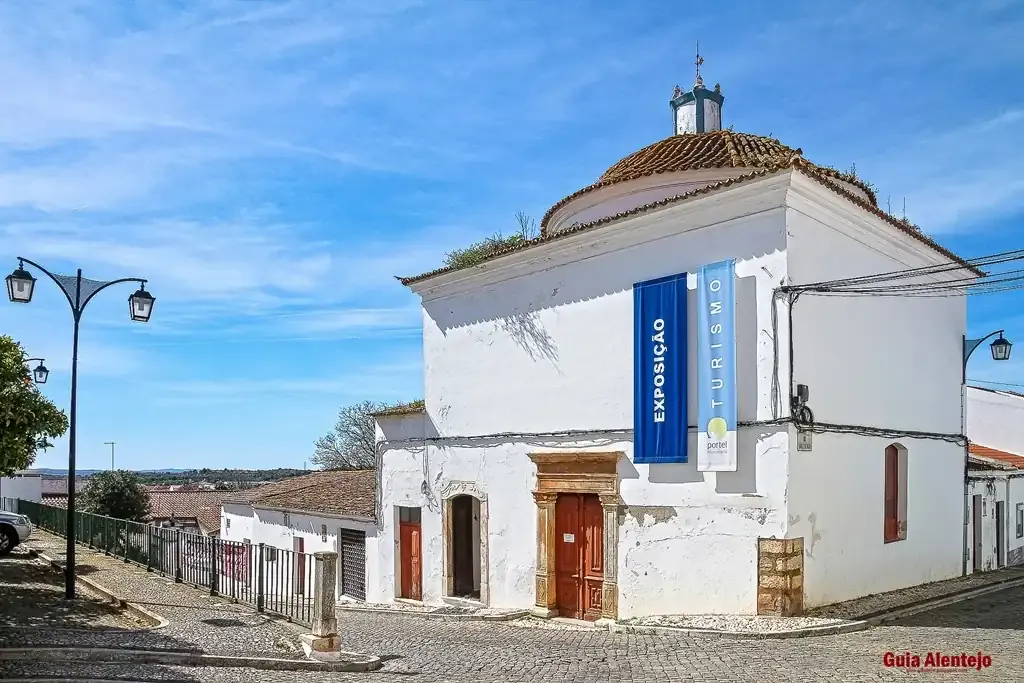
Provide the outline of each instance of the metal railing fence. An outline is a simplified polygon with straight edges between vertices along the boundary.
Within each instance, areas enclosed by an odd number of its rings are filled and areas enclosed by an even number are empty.
[[[312,620],[314,555],[259,544],[255,545],[200,535],[171,527],[159,527],[143,523],[76,511],[73,532],[76,543],[195,587],[208,590],[212,594],[254,606],[257,611],[274,613],[301,624],[310,625]],[[0,502],[0,509],[26,515],[37,528],[68,538],[67,509],[31,501],[3,498]]]

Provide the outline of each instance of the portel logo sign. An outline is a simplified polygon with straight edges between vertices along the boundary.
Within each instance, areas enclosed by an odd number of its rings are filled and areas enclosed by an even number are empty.
[[[665,322],[663,318],[656,318],[653,323],[654,333],[651,338],[653,345],[653,368],[654,372],[653,381],[654,388],[653,393],[653,422],[662,424],[665,420],[665,395],[664,391],[665,377],[665,358],[667,351],[664,334]]]
[[[734,261],[724,261],[702,266],[698,276],[698,354],[699,406],[698,423],[703,431],[698,434],[698,471],[736,471],[736,433],[735,318]]]
[[[707,288],[710,293],[708,304],[708,315],[711,322],[708,329],[711,354],[709,365],[711,373],[709,398],[712,412],[717,412],[725,402],[725,383],[721,375],[725,360],[720,350],[724,347],[722,336],[724,327],[720,319],[723,308],[721,296],[722,280],[715,277],[707,283]],[[726,438],[729,428],[727,421],[722,416],[715,416],[709,420],[706,427],[708,436],[707,450],[725,450],[730,446]]]

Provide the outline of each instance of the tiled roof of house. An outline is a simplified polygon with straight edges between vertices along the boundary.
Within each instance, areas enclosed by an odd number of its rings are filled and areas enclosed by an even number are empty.
[[[586,223],[572,226],[552,234],[543,231],[540,236],[495,251],[472,266],[457,267],[447,266],[415,276],[396,278],[404,285],[408,286],[440,275],[470,267],[513,253],[522,251],[584,232],[630,217],[674,205],[736,185],[765,178],[780,172],[792,170],[801,173],[868,212],[883,220],[981,277],[984,272],[929,237],[907,221],[895,217],[878,208],[875,204],[860,197],[841,186],[836,180],[842,174],[813,165],[797,154],[790,159],[771,166],[767,166],[733,178],[710,184],[680,195],[659,200]]]
[[[149,491],[152,519],[170,519],[172,516],[177,519],[196,519],[204,530],[211,531],[220,529],[221,509],[222,502],[233,492],[225,491],[195,490],[179,490],[177,491]]]
[[[1024,469],[1024,456],[1019,455],[1000,450],[971,443],[968,448],[970,455],[995,461],[1016,467],[1018,469]]]
[[[215,531],[220,529],[221,507],[223,500],[233,493],[228,491],[154,491],[150,490],[149,495],[151,508],[150,519],[169,519],[173,517],[180,520],[195,519],[205,531]],[[42,499],[43,504],[67,509],[67,494],[43,494]]]
[[[423,412],[425,407],[425,400],[418,400],[407,403],[390,406],[373,413],[374,417],[392,416],[413,414]]]
[[[375,518],[376,470],[326,470],[271,483],[242,492],[232,493],[227,502],[248,503],[256,507],[266,507],[324,513],[371,520]]]

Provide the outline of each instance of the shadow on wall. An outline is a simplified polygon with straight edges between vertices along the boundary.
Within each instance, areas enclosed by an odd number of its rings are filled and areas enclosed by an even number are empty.
[[[696,234],[676,235],[610,253],[587,257],[587,251],[600,246],[604,239],[578,244],[578,261],[442,298],[423,301],[424,310],[443,334],[452,329],[488,322],[509,334],[535,361],[546,360],[557,365],[559,353],[556,343],[540,321],[540,311],[570,304],[584,302],[612,294],[631,291],[634,283],[683,272],[695,273],[700,265],[730,258],[750,259],[774,253],[785,243],[784,221],[765,220],[764,213],[709,228],[703,228]],[[680,251],[676,244],[682,239],[702,242],[698,259]],[[736,244],[744,244],[743,254],[737,254]]]

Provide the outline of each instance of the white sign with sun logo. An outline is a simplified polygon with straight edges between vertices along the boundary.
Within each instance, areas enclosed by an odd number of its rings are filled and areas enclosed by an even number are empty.
[[[736,375],[734,261],[730,260],[702,266],[698,274],[698,426],[698,471],[737,471]]]

